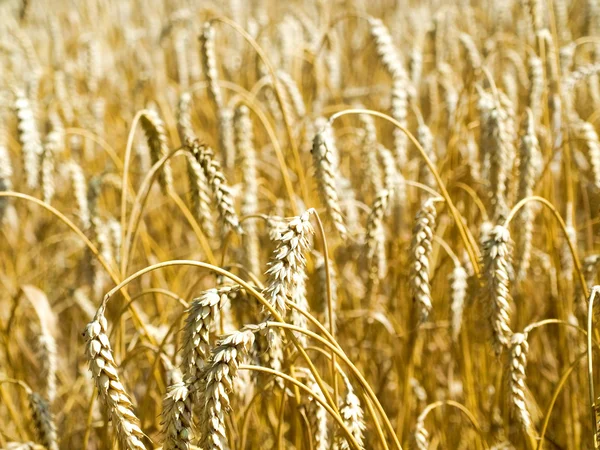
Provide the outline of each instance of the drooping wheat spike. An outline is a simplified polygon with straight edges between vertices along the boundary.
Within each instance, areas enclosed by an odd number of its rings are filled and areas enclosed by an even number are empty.
[[[429,127],[422,121],[420,121],[417,131],[417,140],[433,164],[437,165],[437,155],[435,151],[435,146],[433,134],[431,132]],[[425,163],[420,166],[420,172],[419,176],[422,182],[432,187],[436,186],[435,179],[431,171]]]
[[[454,267],[454,268],[449,277],[451,292],[451,323],[452,337],[455,342],[457,341],[462,327],[463,315],[466,300],[468,284],[468,275],[465,269],[459,264]]]
[[[57,359],[57,345],[54,337],[47,328],[42,323],[42,329],[37,341],[37,354],[40,365],[40,377],[43,381],[44,391],[44,396],[51,405],[54,401],[56,396],[56,383]]]
[[[186,156],[188,180],[190,188],[190,198],[192,207],[191,211],[198,222],[202,230],[209,239],[215,237],[214,223],[211,208],[210,190],[207,179],[200,164],[190,152],[186,152]],[[189,142],[195,140],[195,135],[192,128],[190,115],[191,95],[188,93],[183,93],[180,97],[178,108],[178,131],[182,142]]]
[[[282,70],[278,70],[276,74],[278,79],[284,87],[286,93],[289,98],[294,109],[295,114],[299,118],[303,118],[306,114],[306,110],[303,98],[301,93],[296,83],[289,73]]]
[[[364,434],[366,427],[364,420],[364,412],[360,400],[356,395],[353,388],[348,379],[345,375],[341,375],[346,389],[346,394],[344,398],[343,403],[340,409],[340,414],[344,423],[362,450],[364,446]],[[340,450],[349,450],[350,447],[346,439],[342,436],[337,436],[337,445]]]
[[[534,34],[540,31],[544,25],[543,20],[543,15],[542,4],[541,0],[526,0],[524,3],[530,18],[530,23],[533,29]]]
[[[510,232],[504,226],[498,225],[491,229],[483,245],[482,255],[484,268],[483,272],[488,298],[486,303],[488,319],[493,332],[494,348],[497,354],[501,353],[504,347],[509,347],[512,331],[510,327],[511,317],[511,297],[509,289],[509,277],[508,273]]]
[[[193,129],[191,115],[192,95],[188,92],[184,92],[180,95],[177,107],[177,127],[179,136],[182,143],[193,140],[195,135]]]
[[[538,140],[535,131],[534,117],[531,110],[527,109],[525,117],[522,126],[522,134],[520,148],[519,183],[517,196],[517,200],[521,200],[532,195],[534,186],[537,176],[541,169],[540,164],[541,157]],[[533,228],[534,212],[528,203],[521,208],[516,219],[520,225],[516,243],[517,253],[517,280],[524,280],[530,265]]]
[[[86,326],[84,334],[86,341],[86,354],[91,372],[97,387],[99,397],[105,407],[115,429],[117,438],[122,448],[129,450],[146,450],[143,441],[143,433],[139,426],[139,421],[133,411],[133,405],[119,378],[117,367],[113,357],[111,347],[107,333],[107,321],[102,307],[96,314],[93,321]]]
[[[196,140],[186,142],[187,147],[201,167],[212,191],[217,204],[219,215],[224,225],[224,231],[232,230],[241,234],[243,232],[240,226],[238,217],[234,208],[234,203],[231,192],[224,175],[221,170],[219,162],[215,160],[213,150]]]
[[[224,450],[228,448],[227,437],[225,427],[225,419],[230,407],[229,395],[232,393],[239,366],[247,356],[249,351],[255,340],[254,329],[247,326],[241,330],[230,334],[221,339],[213,350],[211,357],[206,366],[201,377],[200,398],[198,402],[201,411],[199,419],[200,447],[205,450]]]
[[[46,137],[41,158],[40,176],[42,192],[44,202],[49,204],[54,196],[55,192],[54,176],[55,168],[55,159],[61,148],[64,136],[61,122],[57,114],[53,114],[50,119],[52,125],[52,129]]]
[[[163,450],[189,450],[192,436],[192,397],[189,388],[184,382],[180,381],[170,386],[163,399],[162,422],[162,430],[164,435]]]
[[[217,311],[221,309],[226,302],[230,301],[230,296],[239,290],[239,286],[223,286],[204,291],[198,298],[194,299],[187,312],[187,316],[184,330],[183,347],[182,370],[184,374],[184,379],[189,386],[194,386],[193,395],[197,394],[196,388],[201,381],[199,377],[210,355],[210,332],[214,327]]]
[[[218,74],[215,49],[215,30],[210,22],[205,22],[200,36],[201,48],[201,53],[203,69],[206,78],[208,82],[209,87],[208,91],[209,97],[214,104],[216,110],[220,110],[223,105],[223,101],[220,87],[218,83]]]
[[[234,114],[231,108],[225,107],[221,107],[218,112],[219,145],[222,156],[223,164],[225,168],[232,168],[235,160],[235,152],[234,133],[233,122]]]
[[[287,222],[285,226],[275,231],[275,239],[277,246],[268,265],[266,287],[263,291],[264,298],[284,317],[286,309],[285,301],[287,297],[292,295],[294,288],[298,285],[298,280],[304,272],[306,262],[305,253],[308,249],[310,244],[309,237],[314,231],[310,221],[310,216],[314,210],[310,209]]]
[[[372,208],[367,219],[365,236],[364,240],[366,259],[369,268],[368,279],[368,291],[372,292],[380,279],[384,276],[385,268],[385,261],[378,257],[380,251],[385,250],[381,247],[385,240],[385,234],[383,220],[388,208],[391,191],[383,188],[376,197]]]
[[[424,202],[417,214],[413,226],[410,255],[410,286],[413,297],[417,304],[419,320],[422,323],[427,321],[432,309],[431,290],[429,281],[430,259],[432,250],[433,230],[435,226],[437,212],[435,208],[434,199],[430,198]]]
[[[531,54],[527,60],[528,74],[530,84],[528,96],[528,105],[534,116],[535,121],[538,121],[542,111],[542,105],[541,105],[544,86],[544,73],[543,64],[540,58],[533,54]]]
[[[489,179],[490,193],[490,200],[493,211],[493,217],[497,219],[505,215],[507,211],[506,196],[507,167],[511,162],[509,155],[513,153],[509,127],[508,115],[505,109],[489,93],[481,92],[479,104],[481,128],[481,139],[480,148],[484,149],[482,165],[484,170],[482,175],[485,179]]]
[[[19,140],[22,147],[23,165],[26,176],[26,184],[29,189],[36,189],[39,184],[39,172],[40,160],[43,150],[40,137],[33,110],[30,101],[26,95],[22,90],[18,90],[16,94],[15,106],[18,122]]]
[[[408,95],[406,82],[400,75],[393,78],[392,90],[391,109],[392,117],[407,129],[407,124]],[[394,155],[399,172],[406,166],[407,158],[408,137],[404,132],[395,126],[393,131],[394,143]]]
[[[418,92],[422,76],[423,66],[423,51],[422,44],[419,43],[413,46],[410,53],[409,60],[409,66],[410,80],[412,87],[414,91],[410,95],[413,99]]]
[[[34,426],[38,441],[48,450],[58,450],[59,448],[58,444],[57,431],[53,416],[50,410],[50,406],[43,397],[33,392],[28,392],[28,398],[29,404],[32,415]]]
[[[408,79],[406,72],[397,50],[393,43],[393,41],[388,29],[380,19],[371,17],[369,20],[369,33],[374,40],[376,45],[376,51],[383,65],[392,78],[399,77],[407,81]]]
[[[321,253],[314,251],[315,259],[315,269],[318,279],[319,303],[323,308],[325,319],[324,324],[329,331],[330,327],[330,322],[333,322],[332,326],[334,333],[337,328],[337,312],[338,308],[337,299],[337,276],[333,261],[329,260],[329,266],[330,284],[328,288],[327,284],[327,280],[325,263],[325,259]],[[329,287],[332,306],[332,318],[329,317],[327,298],[327,290]]]
[[[309,312],[309,306],[307,298],[307,294],[306,285],[307,277],[306,273],[301,273],[297,278],[297,283],[294,289],[292,290],[291,299],[302,311]],[[292,307],[290,314],[290,320],[292,324],[304,329],[308,328],[307,324],[308,324],[307,318],[299,311]],[[301,333],[294,333],[300,344],[304,347],[306,347],[308,342],[306,334]]]
[[[7,134],[4,125],[4,115],[0,112],[0,191],[11,191],[13,188],[12,178],[13,174],[13,170],[7,144]],[[4,197],[0,198],[0,224],[4,216],[4,213],[8,204],[8,199]]]
[[[179,84],[182,89],[187,89],[189,85],[189,67],[187,59],[188,37],[188,31],[183,27],[179,27],[177,30],[173,39],[173,47],[175,55],[177,74]]]
[[[313,140],[312,153],[315,170],[315,177],[317,182],[319,195],[329,214],[337,231],[343,240],[346,236],[347,230],[340,206],[338,193],[336,188],[339,177],[338,169],[336,165],[336,155],[335,143],[332,130],[330,125],[326,124],[324,128],[320,129],[316,134]]]
[[[241,202],[241,215],[245,216],[257,213],[259,208],[258,201],[258,177],[256,155],[254,144],[254,136],[252,122],[249,115],[249,109],[246,105],[241,105],[236,109],[234,125],[235,133],[235,142],[240,169],[242,174],[243,192]],[[259,245],[256,222],[252,220],[249,220],[244,223],[243,228],[245,232],[242,238],[245,264],[252,273],[257,274],[260,272]]]
[[[459,41],[464,50],[469,69],[471,71],[476,75],[481,69],[482,65],[481,56],[473,39],[470,34],[464,33],[460,33],[459,37]]]
[[[155,110],[151,109],[145,112],[141,117],[140,122],[147,138],[152,164],[156,164],[161,158],[169,154],[169,150],[166,132],[163,121]],[[173,184],[173,178],[170,164],[168,160],[164,164],[159,174],[159,183],[164,194],[166,194]]]
[[[328,411],[309,394],[308,400],[309,402],[307,410],[310,424],[313,431],[314,446],[315,450],[328,450],[330,446],[328,424]],[[307,373],[308,378],[307,387],[313,391],[318,397],[324,400],[325,398],[320,388],[311,373]]]
[[[424,421],[429,410],[427,407],[418,417],[415,425],[415,429],[414,433],[412,437],[412,448],[415,450],[428,450],[430,446],[430,440],[429,433],[425,427]]]
[[[65,163],[65,168],[71,181],[71,185],[77,208],[77,215],[81,225],[84,230],[89,229],[91,223],[90,220],[90,213],[88,201],[88,193],[87,184],[83,170],[75,161],[70,160]]]
[[[600,189],[600,142],[598,138],[598,135],[593,125],[589,122],[574,118],[571,125],[575,138],[582,141],[587,151],[586,154],[590,167],[591,176],[596,189]]]
[[[531,433],[533,428],[531,416],[526,404],[525,389],[527,358],[529,347],[526,333],[514,333],[510,340],[510,359],[508,363],[508,387],[512,411],[525,433]]]
[[[363,137],[361,145],[361,158],[363,162],[365,170],[365,181],[369,187],[375,194],[381,191],[383,187],[381,169],[377,160],[377,148],[378,144],[375,123],[371,115],[363,114],[359,114],[358,117],[364,129]]]

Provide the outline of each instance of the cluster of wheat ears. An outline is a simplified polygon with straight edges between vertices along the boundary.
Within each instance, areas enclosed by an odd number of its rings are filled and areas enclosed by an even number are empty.
[[[477,449],[575,450],[600,448],[600,402],[594,392],[600,333],[594,322],[600,252],[600,8],[599,0],[371,0],[367,1],[3,0],[0,9],[0,449],[299,449]]]

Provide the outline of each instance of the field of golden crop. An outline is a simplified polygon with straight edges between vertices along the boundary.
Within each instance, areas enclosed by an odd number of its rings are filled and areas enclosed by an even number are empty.
[[[595,322],[594,300],[599,304],[600,224],[600,1],[596,0],[287,0],[52,0],[0,0],[0,449],[183,450],[301,449],[312,450],[510,450],[592,450],[600,447],[599,329]]]

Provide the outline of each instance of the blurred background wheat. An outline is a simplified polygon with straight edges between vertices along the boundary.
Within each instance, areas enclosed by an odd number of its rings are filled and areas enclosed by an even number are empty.
[[[596,0],[390,0],[352,1],[4,0],[0,6],[0,446],[7,449],[413,449],[597,449],[596,359],[600,336],[593,322],[600,253],[600,3]]]

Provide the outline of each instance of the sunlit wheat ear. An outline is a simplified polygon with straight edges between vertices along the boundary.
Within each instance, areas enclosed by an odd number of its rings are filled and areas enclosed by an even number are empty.
[[[169,154],[169,149],[167,137],[163,121],[159,116],[157,112],[153,110],[147,110],[147,112],[141,116],[140,123],[145,133],[150,151],[151,160],[153,164],[157,163],[161,158]],[[164,194],[166,194],[173,184],[173,178],[170,164],[168,160],[163,165],[159,174],[159,183]]]
[[[258,178],[256,154],[254,143],[254,136],[252,122],[250,118],[248,106],[243,105],[239,105],[235,112],[234,120],[235,142],[238,160],[242,175],[243,190],[241,202],[241,215],[245,216],[257,213],[259,208],[258,201]],[[245,233],[242,237],[245,264],[252,273],[257,274],[260,272],[259,245],[256,222],[252,220],[246,220],[243,225]]]
[[[55,193],[55,161],[56,157],[60,151],[64,141],[64,130],[58,114],[53,113],[50,119],[52,129],[46,137],[43,150],[41,157],[40,178],[41,182],[42,192],[44,202],[50,203]]]
[[[528,96],[528,104],[534,116],[534,120],[538,120],[542,111],[542,107],[541,103],[544,86],[544,73],[543,64],[540,58],[533,54],[529,56],[527,62],[528,70],[528,74],[530,85]]]
[[[29,189],[36,189],[39,184],[39,176],[40,158],[43,153],[43,149],[34,113],[29,100],[23,91],[19,90],[16,94],[15,107],[18,121],[19,141],[22,147],[23,165],[26,178],[26,184]]]
[[[234,115],[232,109],[227,107],[221,107],[218,112],[219,147],[222,155],[223,165],[228,169],[233,167],[235,156],[235,147],[234,138],[233,119]]]
[[[364,420],[364,412],[359,399],[354,392],[354,390],[347,377],[344,375],[342,376],[346,390],[346,394],[343,400],[343,403],[340,409],[340,414],[344,423],[361,448],[364,448],[364,434],[366,427]],[[337,438],[337,445],[340,450],[349,450],[350,447],[345,437],[339,435]]]
[[[210,333],[214,328],[214,324],[216,315],[226,302],[230,301],[230,296],[239,290],[239,286],[224,286],[217,289],[210,289],[205,291],[197,298],[195,298],[187,312],[187,316],[184,330],[182,370],[184,374],[184,379],[188,385],[196,387],[200,381],[199,377],[210,355]]]
[[[130,399],[120,381],[116,365],[113,356],[111,346],[107,334],[107,321],[103,314],[103,310],[99,310],[93,320],[86,326],[84,334],[86,341],[86,355],[89,362],[89,367],[98,390],[98,395],[108,414],[111,419],[118,441],[123,449],[132,450],[144,450],[145,446],[142,442],[143,434],[139,426],[139,421],[133,411],[133,406]]]
[[[339,202],[339,198],[336,186],[337,186],[339,175],[336,164],[335,147],[333,132],[330,125],[326,123],[325,127],[318,131],[314,137],[312,149],[313,162],[315,169],[315,175],[321,200],[326,207],[327,211],[331,218],[337,231],[342,239],[346,236],[347,230]]]
[[[392,38],[387,28],[380,19],[370,17],[369,20],[369,33],[374,40],[376,45],[376,51],[383,65],[392,78],[400,77],[407,81],[408,78],[404,67],[397,50],[394,45]]]
[[[473,39],[469,34],[465,33],[461,33],[459,36],[459,41],[461,45],[464,50],[467,62],[470,70],[475,73],[478,73],[482,65],[481,56]]]
[[[428,450],[430,445],[430,440],[429,433],[425,427],[424,423],[428,409],[426,408],[418,417],[415,426],[415,430],[411,440],[411,448],[415,450]]]
[[[510,340],[510,359],[508,363],[508,371],[507,378],[511,407],[513,412],[524,432],[530,434],[533,430],[533,426],[531,416],[527,408],[525,393],[526,368],[527,364],[527,355],[529,348],[527,340],[527,334],[521,333],[514,333]]]
[[[437,155],[435,151],[435,144],[433,135],[428,127],[424,122],[420,121],[417,131],[417,140],[433,164],[437,165]],[[432,172],[426,164],[422,164],[420,167],[419,177],[423,183],[433,187],[437,186],[434,178]]]
[[[435,208],[434,199],[430,198],[424,202],[417,214],[413,225],[410,255],[410,288],[418,311],[419,321],[422,323],[427,321],[432,309],[431,290],[429,278],[430,264],[430,260],[432,249],[433,230],[435,226],[436,217],[437,213]]]
[[[296,83],[292,77],[286,72],[282,70],[278,70],[276,75],[278,79],[281,83],[285,89],[286,94],[289,98],[294,109],[295,114],[298,118],[302,118],[306,115],[306,110],[303,98],[301,93]]]
[[[176,31],[173,43],[173,48],[174,50],[179,84],[183,89],[187,89],[189,85],[189,65],[188,65],[186,49],[188,48],[188,33],[184,28],[180,28]]]
[[[538,140],[535,132],[533,115],[530,109],[527,109],[525,118],[522,127],[522,134],[520,148],[519,183],[517,195],[517,201],[533,195],[533,190],[536,179],[541,170],[541,157]],[[517,280],[525,280],[529,268],[531,256],[534,212],[528,203],[519,212],[516,218],[517,222],[520,226],[516,242],[517,254]]]
[[[365,172],[366,184],[375,194],[379,192],[383,189],[383,178],[380,166],[377,160],[377,149],[378,145],[375,123],[372,116],[365,114],[360,114],[358,117],[364,130],[361,146],[361,156],[362,162]]]
[[[189,140],[194,140],[194,133],[192,125],[191,113],[192,95],[188,92],[184,92],[180,95],[177,107],[177,128],[181,143],[184,143]]]
[[[76,209],[76,213],[79,219],[81,226],[84,230],[89,228],[91,224],[90,213],[88,201],[88,193],[87,184],[83,170],[75,161],[71,160],[65,164],[65,168],[68,174],[70,181],[72,190],[75,197]]]
[[[7,144],[7,135],[3,122],[0,126],[0,191],[9,191],[13,189],[12,179],[13,175],[12,163],[10,157]],[[5,210],[8,204],[8,199],[3,196],[0,200],[0,224],[2,221]],[[0,121],[4,122],[5,116],[0,112]]]
[[[37,353],[40,364],[40,377],[43,381],[44,389],[44,396],[51,405],[54,401],[56,396],[56,386],[57,356],[57,346],[56,341],[48,329],[42,325],[42,329],[37,341]]]
[[[366,232],[364,240],[366,258],[369,269],[368,290],[370,293],[374,289],[378,282],[384,276],[386,260],[381,260],[379,253],[385,248],[381,248],[385,241],[384,218],[388,208],[391,191],[383,189],[378,193],[366,223]]]
[[[329,266],[330,284],[328,288],[327,283],[327,278],[326,273],[325,260],[322,254],[315,251],[315,271],[317,276],[319,297],[319,303],[322,307],[325,319],[325,326],[329,329],[331,321],[334,332],[337,328],[337,312],[338,308],[337,291],[337,275],[332,259],[329,260]],[[327,293],[327,289],[330,289],[330,293],[332,306],[332,318],[329,317]]]
[[[506,194],[507,167],[510,163],[511,148],[512,144],[508,127],[508,114],[490,94],[481,91],[479,103],[481,130],[481,137],[480,148],[484,151],[482,165],[483,171],[482,175],[485,179],[489,179],[490,193],[490,201],[493,211],[494,218],[498,219],[507,213]]]
[[[307,298],[306,282],[307,278],[306,273],[300,273],[297,278],[297,283],[290,296],[292,301],[303,311],[309,312],[309,306]],[[291,323],[303,329],[307,329],[307,318],[299,311],[294,308],[292,308],[290,312],[290,319]],[[308,342],[306,334],[295,332],[296,337],[302,346],[306,347]]]
[[[467,293],[468,283],[468,275],[465,269],[460,265],[456,265],[451,273],[449,277],[451,292],[451,325],[452,337],[455,342],[457,341],[462,327],[463,315]]]
[[[600,189],[600,143],[597,132],[592,124],[577,118],[574,118],[571,123],[571,126],[576,139],[582,141],[586,149],[586,154],[590,167],[591,177],[597,190]]]
[[[201,46],[201,54],[203,70],[209,86],[208,93],[217,110],[221,108],[223,104],[222,96],[219,84],[218,83],[218,75],[215,48],[215,30],[210,22],[205,22],[202,31],[200,38]]]
[[[180,381],[170,386],[163,399],[162,422],[162,430],[164,435],[163,450],[189,450],[192,436],[192,419],[193,415],[192,408],[192,398],[188,387],[184,382]]]
[[[38,441],[48,450],[59,450],[58,443],[56,426],[48,403],[39,395],[33,392],[28,393],[28,398],[34,426]]]
[[[308,249],[310,244],[309,237],[314,231],[310,221],[310,216],[314,210],[310,209],[300,215],[291,219],[282,227],[275,230],[273,238],[276,243],[276,247],[268,265],[266,287],[263,291],[263,295],[269,303],[280,315],[285,316],[286,308],[285,302],[287,298],[293,291],[298,282],[299,277],[303,275],[306,262],[305,253]]]
[[[214,157],[213,150],[196,140],[186,142],[187,147],[201,167],[212,191],[216,203],[220,218],[224,225],[224,231],[232,230],[241,233],[243,232],[240,226],[238,217],[235,211],[231,189],[228,185],[219,163]]]
[[[488,298],[486,302],[487,315],[493,332],[494,348],[497,354],[501,353],[504,347],[509,347],[512,332],[510,326],[512,308],[510,303],[511,299],[509,288],[509,278],[508,273],[510,232],[503,226],[497,225],[490,232],[483,246],[482,255],[484,268],[483,273]]]
[[[392,90],[391,109],[392,117],[407,129],[408,123],[407,124],[408,97],[407,88],[405,80],[400,75],[393,78]],[[406,166],[407,158],[408,137],[404,132],[395,126],[393,131],[394,145],[393,149],[397,167],[400,172]]]
[[[229,412],[230,404],[229,396],[232,392],[239,365],[243,362],[255,340],[254,329],[246,327],[241,330],[230,334],[219,340],[201,376],[202,383],[199,389],[199,402],[201,413],[199,419],[200,447],[205,450],[224,450],[228,448],[227,436],[225,426],[226,416]]]
[[[314,400],[310,394],[308,398],[309,402],[307,412],[313,435],[314,446],[315,450],[328,450],[330,447],[328,423],[328,414],[326,410],[321,404]],[[325,398],[319,386],[311,373],[307,373],[308,378],[307,383],[307,387],[313,391],[320,399],[325,400]]]

